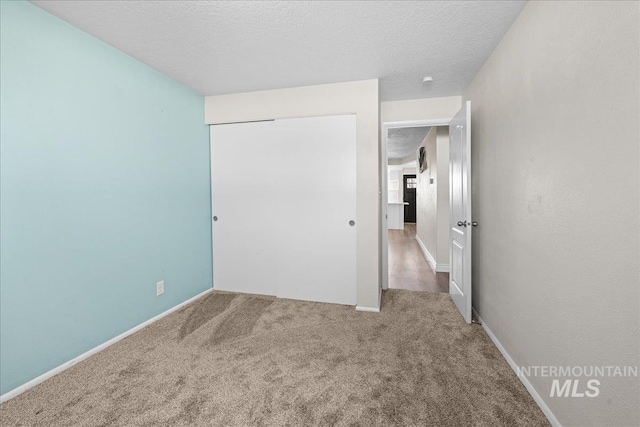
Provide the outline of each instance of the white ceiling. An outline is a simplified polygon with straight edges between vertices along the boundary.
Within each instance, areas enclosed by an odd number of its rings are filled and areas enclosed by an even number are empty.
[[[431,127],[411,127],[409,128],[392,128],[388,130],[387,137],[387,157],[390,159],[400,159],[408,155],[416,152],[429,131]]]
[[[460,95],[524,6],[524,1],[355,1],[257,2],[171,1],[40,0],[33,3],[79,28],[99,38],[202,94],[211,95],[376,78],[380,79],[381,101]],[[422,77],[432,75],[435,82],[423,84]]]

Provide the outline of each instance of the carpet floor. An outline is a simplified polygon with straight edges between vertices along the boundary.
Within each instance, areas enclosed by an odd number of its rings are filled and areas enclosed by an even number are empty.
[[[381,314],[358,312],[352,307],[219,292],[213,292],[0,406],[0,425],[5,426],[233,426],[328,425],[360,426],[419,425],[448,426],[549,425],[545,417],[479,324],[466,325],[447,294],[389,290],[383,293]]]

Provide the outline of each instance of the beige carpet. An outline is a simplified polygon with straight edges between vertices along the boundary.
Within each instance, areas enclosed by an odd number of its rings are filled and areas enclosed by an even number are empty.
[[[82,426],[291,425],[342,425],[349,426],[426,425],[443,426],[548,425],[544,416],[480,326],[465,324],[447,294],[391,290],[384,292],[382,314],[357,312],[351,307],[215,292],[163,319],[12,400],[0,405],[0,426]]]

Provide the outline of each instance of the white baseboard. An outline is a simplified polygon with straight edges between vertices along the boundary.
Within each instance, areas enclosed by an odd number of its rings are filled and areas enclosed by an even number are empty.
[[[355,307],[356,311],[370,312],[374,312],[379,313],[380,311],[380,307],[368,307],[356,305]],[[380,297],[379,299],[379,305],[380,303]]]
[[[425,257],[431,266],[434,271],[439,272],[450,272],[450,264],[438,264],[433,257],[429,252],[426,247],[417,234],[415,237]]]
[[[115,337],[62,364],[16,388],[0,396],[0,403],[7,401],[23,393],[37,385],[58,374],[112,345],[164,317],[192,302],[213,291],[213,287],[177,305],[154,317]]]
[[[374,312],[378,313],[380,312],[380,308],[372,307],[368,307],[360,306],[356,305],[355,310],[356,308],[356,311],[370,312]]]
[[[449,273],[450,271],[450,265],[448,264],[436,264],[436,268],[435,271],[438,272],[444,272]]]
[[[557,427],[561,427],[560,423],[556,417],[537,391],[535,389],[526,376],[520,374],[518,370],[518,366],[486,324],[478,314],[474,308],[472,308],[473,313],[487,334],[513,370],[544,414],[552,426]]]
[[[435,271],[436,268],[436,264],[435,260],[431,255],[424,244],[421,240],[417,233],[415,237],[426,259],[429,263],[434,271]]]

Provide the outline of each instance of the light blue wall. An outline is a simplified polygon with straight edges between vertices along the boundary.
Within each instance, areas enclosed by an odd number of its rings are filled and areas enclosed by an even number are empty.
[[[208,129],[204,124],[203,97],[106,44],[28,3],[1,1],[0,155],[1,226],[0,295],[0,393],[6,392],[211,287],[212,276]],[[155,297],[155,282],[165,279],[166,295]]]

